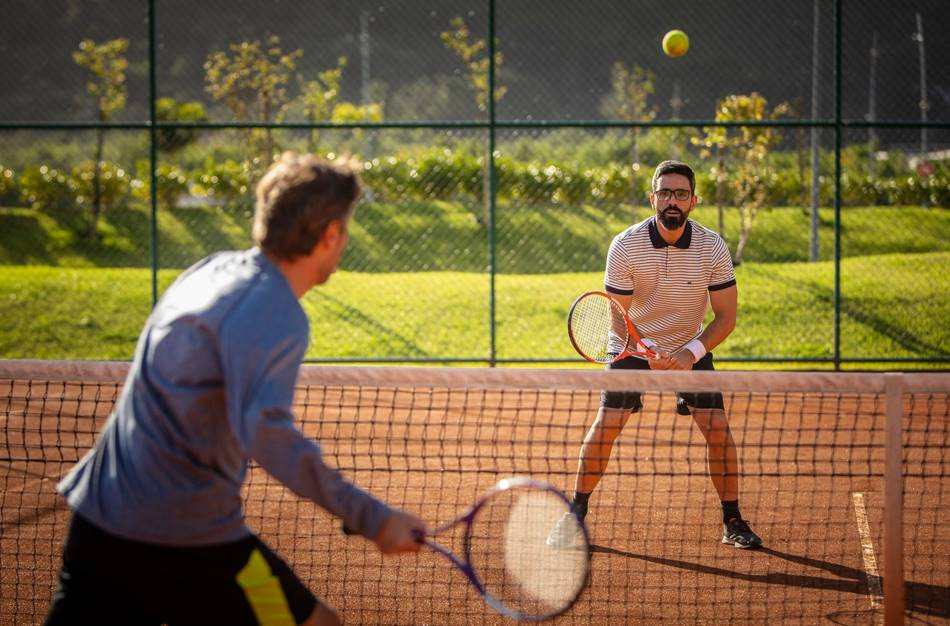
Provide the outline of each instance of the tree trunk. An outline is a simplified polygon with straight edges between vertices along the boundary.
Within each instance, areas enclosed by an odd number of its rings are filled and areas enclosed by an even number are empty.
[[[805,209],[807,200],[806,196],[805,163],[805,129],[799,128],[796,132],[797,154],[797,160],[800,189],[800,206]]]
[[[639,128],[633,128],[631,132],[630,161],[631,167],[635,164],[639,162],[639,151],[638,147],[639,141]],[[631,209],[633,213],[633,221],[636,222],[636,207],[642,202],[639,194],[643,191],[638,189],[635,181],[632,176],[630,192],[630,199]]]
[[[757,205],[740,204],[738,209],[740,214],[739,227],[739,237],[734,258],[734,264],[739,265],[742,261],[743,254],[750,235],[752,226],[755,220],[758,209]]]
[[[269,167],[273,159],[273,152],[272,129],[268,126],[265,131],[264,159],[262,163],[262,168],[265,169]],[[270,122],[271,104],[269,94],[265,94],[263,98],[262,108],[263,122]]]
[[[490,224],[492,195],[490,173],[491,164],[489,143],[486,139],[485,151],[482,172],[482,211],[480,215],[476,211],[476,219],[479,224],[486,227]]]
[[[718,231],[723,240],[726,241],[724,214],[724,204],[722,184],[722,180],[724,168],[724,159],[721,153],[721,150],[717,143],[716,151],[717,155],[716,194],[716,199],[718,218]]]
[[[101,127],[97,129],[96,140],[96,145],[93,178],[93,198],[92,213],[87,234],[88,238],[93,239],[97,237],[98,225],[98,221],[101,211],[101,166],[103,155],[105,129]],[[100,115],[100,121],[103,121]]]

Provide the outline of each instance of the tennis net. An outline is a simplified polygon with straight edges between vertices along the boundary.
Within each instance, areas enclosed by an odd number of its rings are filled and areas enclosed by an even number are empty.
[[[902,616],[928,622],[950,617],[950,375],[937,373],[658,372],[579,370],[304,366],[294,404],[302,431],[320,442],[328,462],[384,500],[417,513],[433,525],[453,519],[499,479],[517,474],[543,479],[572,494],[579,449],[596,414],[601,390],[642,390],[643,409],[632,416],[615,443],[607,470],[591,499],[588,519],[593,551],[590,584],[578,604],[558,620],[563,623],[600,624],[662,620],[678,623],[811,623],[827,620],[843,623],[891,622]],[[0,561],[0,624],[41,623],[55,586],[69,513],[54,486],[92,444],[119,395],[128,367],[126,363],[0,361]],[[244,492],[248,524],[292,564],[301,579],[353,624],[502,623],[440,556],[424,551],[415,556],[382,558],[367,540],[341,535],[339,524],[318,507],[295,496],[253,465]],[[721,509],[707,466],[707,442],[690,417],[676,414],[676,390],[721,391],[740,459],[740,509],[766,544],[760,551],[740,550],[721,543]]]

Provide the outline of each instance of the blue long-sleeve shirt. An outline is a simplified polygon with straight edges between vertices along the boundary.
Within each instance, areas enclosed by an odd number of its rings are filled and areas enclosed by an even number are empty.
[[[318,444],[304,436],[294,425],[291,409],[295,383],[309,337],[308,319],[282,273],[257,249],[212,255],[187,270],[167,291],[148,320],[138,342],[134,362],[121,395],[95,445],[57,486],[73,510],[110,533],[134,540],[181,546],[207,545],[241,539],[251,532],[245,524],[240,493],[251,457],[296,494],[312,500],[367,537],[374,537],[391,510],[383,503],[345,480],[338,472],[324,464]]]

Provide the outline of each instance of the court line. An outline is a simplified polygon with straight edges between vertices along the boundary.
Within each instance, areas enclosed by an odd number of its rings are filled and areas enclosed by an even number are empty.
[[[883,596],[880,577],[878,571],[873,543],[871,539],[870,531],[863,493],[854,491],[852,494],[857,527],[860,537],[865,571],[867,578],[868,595],[872,610],[877,611],[883,607]],[[875,619],[875,623],[883,623],[883,616],[878,612]]]

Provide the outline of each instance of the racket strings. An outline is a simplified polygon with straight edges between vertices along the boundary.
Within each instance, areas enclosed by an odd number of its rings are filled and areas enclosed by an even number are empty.
[[[549,546],[548,536],[569,510],[567,503],[549,492],[529,489],[513,489],[493,496],[474,519],[469,540],[469,558],[487,593],[510,613],[534,617],[557,615],[571,604],[585,585],[589,559],[589,554],[579,524],[573,515],[567,516],[577,524],[576,539],[570,546]]]
[[[611,352],[618,352],[617,346],[626,346],[630,339],[623,318],[623,314],[618,305],[608,297],[597,294],[590,294],[576,301],[572,309],[569,322],[571,337],[578,350],[587,358],[593,361],[605,363],[611,361]]]

